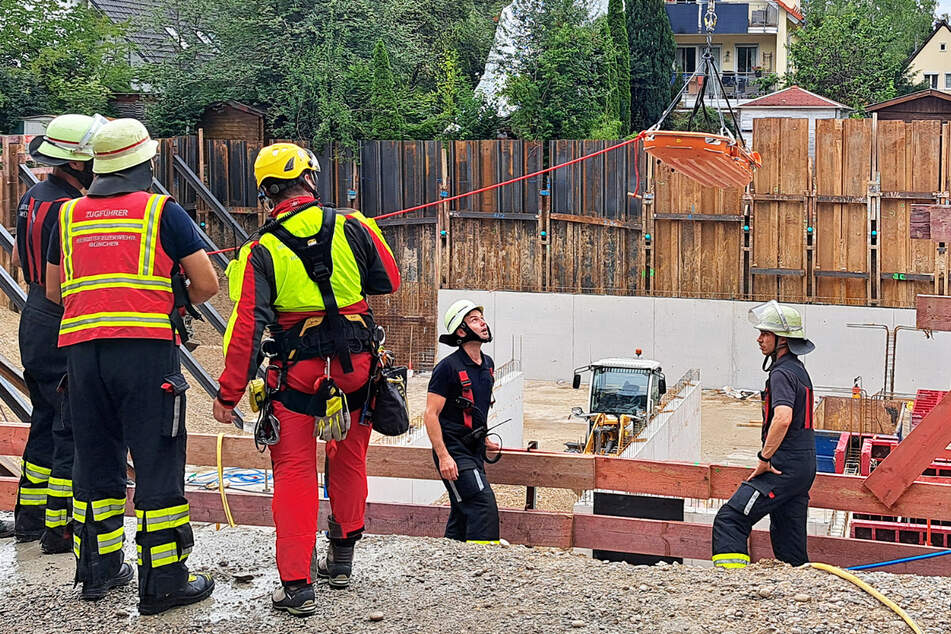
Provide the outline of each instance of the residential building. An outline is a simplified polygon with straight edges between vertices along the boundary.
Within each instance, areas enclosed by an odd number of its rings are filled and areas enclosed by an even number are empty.
[[[789,70],[788,47],[796,31],[803,24],[803,16],[798,5],[779,0],[755,0],[751,2],[722,0],[715,3],[717,20],[713,38],[712,54],[717,66],[722,72],[725,97],[742,100],[770,91],[769,80],[775,75],[780,78]],[[700,63],[706,48],[706,33],[704,23],[708,3],[701,0],[676,0],[667,2],[666,9],[677,46],[675,62],[677,70],[688,80]],[[690,106],[701,86],[695,79],[687,88],[687,101]]]
[[[924,43],[913,55],[909,63],[909,69],[914,83],[926,82],[929,88],[946,92],[951,92],[951,29],[946,21],[942,20],[936,24],[930,36]]]
[[[876,114],[879,120],[900,120],[908,122],[919,120],[930,120],[951,121],[951,92],[931,89],[906,95],[865,107],[868,114]]]

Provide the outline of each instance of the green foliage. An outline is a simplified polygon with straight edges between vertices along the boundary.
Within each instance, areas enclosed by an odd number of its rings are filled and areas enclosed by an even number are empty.
[[[667,120],[664,127],[670,130],[703,132],[717,134],[721,134],[721,126],[720,115],[716,109],[711,107],[704,107],[698,111],[691,124],[691,111],[674,111]],[[739,137],[739,132],[728,112],[722,113],[724,125],[735,137]]]
[[[769,73],[761,77],[757,77],[753,79],[753,83],[757,92],[757,94],[762,95],[768,94],[775,91],[779,85],[780,81],[779,75],[775,73]]]
[[[603,22],[589,23],[585,6],[570,0],[527,0],[512,8],[525,30],[519,34],[519,49],[506,62],[510,75],[501,93],[515,109],[510,118],[511,129],[518,137],[535,139],[586,138],[594,131],[602,134],[618,120],[616,88],[616,59],[610,33]]]
[[[621,128],[622,134],[627,134],[630,128],[631,114],[631,59],[629,38],[623,0],[609,0],[607,21],[614,44],[616,56],[617,75]]]
[[[369,139],[402,139],[405,123],[401,111],[401,104],[397,94],[397,88],[387,49],[382,40],[377,40],[373,53],[372,64],[372,79],[370,89],[370,103],[372,114],[369,126]]]
[[[84,6],[66,6],[54,0],[42,0],[28,4],[15,0],[0,0],[0,131],[9,131],[26,115],[70,112],[110,114],[108,99],[112,93],[129,91],[134,74],[129,62],[128,45],[122,37],[122,29],[113,25],[108,19]]]
[[[631,117],[630,130],[637,131],[645,129],[656,123],[670,102],[670,88],[675,56],[675,42],[664,5],[664,0],[627,0],[627,28],[630,45],[631,69]]]
[[[904,15],[888,12],[908,3],[920,7],[916,2],[889,1],[876,8],[864,0],[831,0],[824,3],[807,5],[807,25],[799,32],[799,39],[790,46],[791,61],[796,70],[787,78],[787,83],[795,83],[805,88],[841,102],[862,113],[866,105],[892,98],[910,86],[907,74],[907,60],[921,33],[920,18],[915,11]]]

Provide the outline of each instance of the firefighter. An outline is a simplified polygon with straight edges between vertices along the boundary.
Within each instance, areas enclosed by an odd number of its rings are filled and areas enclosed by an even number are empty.
[[[762,449],[757,453],[758,463],[755,469],[718,513],[713,524],[713,561],[716,566],[726,568],[744,568],[750,561],[747,544],[753,525],[766,515],[770,515],[770,536],[775,558],[795,566],[807,563],[807,528],[809,493],[816,474],[816,456],[813,426],[813,385],[800,357],[816,349],[814,344],[806,338],[800,313],[793,307],[780,304],[773,300],[750,310],[749,318],[759,332],[758,343],[764,357],[763,368],[769,373],[763,397]]]
[[[14,536],[20,542],[39,540],[44,553],[63,553],[71,551],[72,535],[71,531],[73,440],[68,417],[64,415],[64,399],[60,385],[66,373],[66,354],[56,347],[62,307],[46,298],[46,256],[51,234],[55,231],[60,206],[67,201],[81,196],[93,179],[89,142],[101,123],[101,119],[77,114],[66,114],[52,119],[45,134],[35,137],[30,144],[29,153],[38,164],[54,167],[47,179],[31,187],[19,202],[18,210],[15,259],[19,262],[29,289],[27,302],[20,319],[19,344],[25,379],[32,405],[30,433],[21,462],[21,474],[14,522],[0,522],[0,537]]]
[[[428,386],[427,403],[424,420],[433,449],[434,459],[448,493],[451,508],[445,532],[446,538],[477,543],[499,543],[499,515],[495,496],[485,474],[485,450],[498,451],[501,447],[485,437],[488,411],[491,405],[494,380],[494,362],[490,356],[481,351],[482,346],[492,340],[491,331],[484,318],[483,308],[468,300],[459,300],[448,309],[444,320],[447,332],[439,338],[439,342],[459,348],[438,363],[434,369]]]
[[[254,173],[259,190],[269,208],[270,220],[255,234],[260,236],[244,245],[228,273],[231,298],[235,303],[224,341],[225,366],[214,406],[214,418],[223,423],[232,423],[232,411],[259,366],[263,331],[268,328],[272,338],[264,347],[273,369],[267,373],[267,395],[255,437],[270,448],[275,480],[272,510],[276,529],[276,558],[281,584],[272,594],[272,606],[300,617],[316,612],[313,577],[327,578],[332,589],[349,586],[355,543],[362,536],[367,492],[366,454],[371,428],[359,422],[378,339],[366,295],[395,293],[401,280],[394,257],[375,223],[358,212],[343,213],[319,204],[317,184],[320,166],[311,151],[286,142],[263,147],[255,160]],[[329,442],[326,449],[331,511],[327,554],[319,558],[315,550],[318,496],[315,435]]]
[[[134,568],[123,560],[123,518],[126,494],[126,446],[131,453],[137,474],[134,498],[137,526],[139,613],[152,614],[207,598],[215,585],[209,574],[190,574],[185,564],[194,542],[184,490],[184,470],[186,450],[185,393],[188,386],[180,370],[178,353],[179,305],[204,302],[217,292],[217,277],[194,224],[183,208],[167,196],[150,194],[157,144],[137,119],[118,119],[105,124],[92,138],[94,180],[86,196],[62,205],[57,238],[51,239],[47,271],[47,297],[64,305],[58,345],[66,350],[70,415],[75,439],[74,492],[74,553],[77,559],[76,580],[82,582],[82,599],[99,600],[110,589],[131,582]],[[181,275],[191,281],[186,291]]]

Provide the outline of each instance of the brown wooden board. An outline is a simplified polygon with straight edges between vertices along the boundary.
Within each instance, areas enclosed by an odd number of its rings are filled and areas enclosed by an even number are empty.
[[[783,163],[782,150],[782,120],[770,118],[758,118],[753,120],[754,128],[754,150],[760,153],[764,164],[754,174],[752,186],[755,193],[775,195],[788,192],[781,192],[781,171]],[[779,231],[779,203],[773,200],[755,201],[751,213],[751,240],[752,244],[751,267],[757,269],[779,269],[780,238]],[[779,298],[779,276],[769,275],[752,275],[751,300],[764,301]]]
[[[867,196],[871,155],[871,122],[867,120],[840,120],[829,119],[816,121],[816,195],[848,196],[857,198]],[[817,205],[817,215],[814,231],[816,247],[816,271],[850,271],[868,274],[868,254],[867,205],[863,203],[830,203],[819,201]],[[866,305],[868,298],[866,280],[855,278],[821,276],[816,279],[815,301],[853,305]]]
[[[900,121],[881,121],[878,125],[879,165],[882,191],[936,191],[939,187],[939,160],[940,122],[918,121],[908,123]],[[934,244],[911,239],[910,232],[912,201],[882,198],[879,232],[881,271],[895,273],[934,273]],[[910,307],[914,305],[916,293],[933,292],[933,283],[920,282],[884,279],[881,284],[883,306]]]
[[[951,296],[919,295],[916,298],[916,328],[940,331],[951,331]]]

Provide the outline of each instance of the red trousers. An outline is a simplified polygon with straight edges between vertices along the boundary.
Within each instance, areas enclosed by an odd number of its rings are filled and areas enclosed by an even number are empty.
[[[272,510],[276,528],[276,558],[281,581],[306,580],[310,583],[310,562],[316,540],[319,494],[317,480],[315,425],[313,417],[288,410],[281,403],[274,403],[274,412],[280,422],[280,441],[270,447],[274,476],[274,490]],[[367,495],[366,454],[372,428],[358,424],[361,407],[351,404],[351,426],[346,438],[340,442],[331,441],[327,446],[330,473],[329,492],[332,513],[345,535],[363,528],[365,505]],[[352,354],[353,372],[345,375],[336,359],[331,362],[331,375],[338,386],[346,393],[355,392],[368,381],[370,353]],[[288,373],[287,384],[297,390],[313,392],[315,382],[326,371],[323,359],[310,359],[296,364]]]

